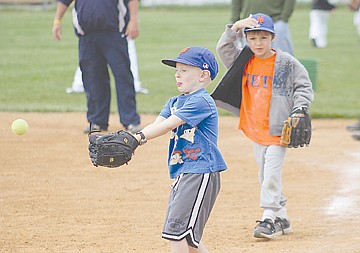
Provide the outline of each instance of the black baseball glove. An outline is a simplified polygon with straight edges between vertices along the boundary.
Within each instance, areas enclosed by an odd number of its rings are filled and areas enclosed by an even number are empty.
[[[310,142],[311,136],[311,119],[306,107],[301,108],[296,108],[291,114],[285,122],[283,128],[280,142],[282,146],[285,146],[291,148],[303,147],[304,145],[308,146]]]
[[[94,166],[102,166],[110,168],[118,167],[128,163],[130,161],[135,150],[139,144],[135,137],[126,131],[121,130],[114,133],[110,133],[101,135],[97,134],[89,134],[89,154],[92,162]]]

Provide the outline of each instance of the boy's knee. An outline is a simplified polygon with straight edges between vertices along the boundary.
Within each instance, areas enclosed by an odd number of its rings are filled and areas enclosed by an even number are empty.
[[[186,238],[183,239],[179,241],[170,241],[170,243],[171,253],[182,253],[187,252],[191,253],[193,252],[197,252],[197,249],[190,246],[189,246]],[[191,250],[194,249],[195,251]]]

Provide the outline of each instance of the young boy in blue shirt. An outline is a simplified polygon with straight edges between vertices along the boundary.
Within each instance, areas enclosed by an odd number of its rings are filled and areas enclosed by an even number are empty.
[[[155,121],[147,126],[135,136],[141,145],[145,144],[147,140],[150,140],[170,132],[168,163],[170,178],[175,179],[172,186],[162,237],[170,241],[171,252],[197,252],[204,253],[209,252],[201,242],[203,231],[220,189],[220,172],[226,169],[226,164],[217,146],[218,134],[218,113],[215,103],[205,88],[216,76],[218,72],[218,66],[214,55],[208,49],[201,47],[189,47],[182,50],[177,58],[161,60],[164,64],[176,68],[175,75],[177,88],[181,94],[169,99]]]

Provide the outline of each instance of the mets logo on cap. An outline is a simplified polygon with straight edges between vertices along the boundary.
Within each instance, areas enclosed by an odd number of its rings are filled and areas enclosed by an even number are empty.
[[[179,55],[184,53],[188,51],[190,48],[191,47],[187,47],[183,49],[179,52]]]
[[[256,19],[261,26],[263,24],[265,20],[264,16],[260,16],[260,15],[256,17]]]

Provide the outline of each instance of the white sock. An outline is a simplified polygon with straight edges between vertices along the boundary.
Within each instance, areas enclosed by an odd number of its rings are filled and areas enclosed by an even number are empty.
[[[288,219],[286,208],[287,207],[283,207],[275,213],[277,218],[278,217],[279,217],[283,219]]]
[[[277,216],[276,217],[276,212],[272,211],[274,210],[265,209],[263,213],[262,220],[263,222],[266,219],[271,219],[273,222]]]

